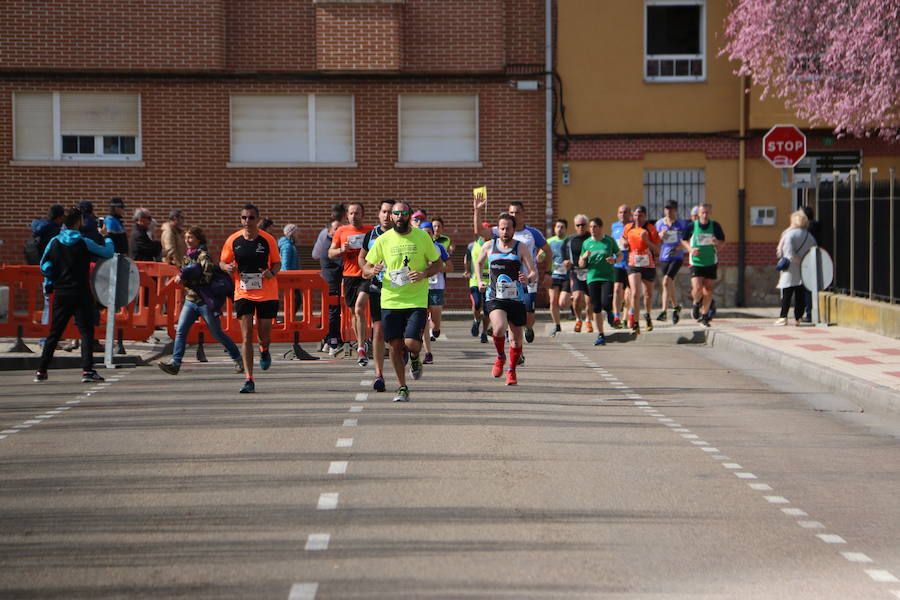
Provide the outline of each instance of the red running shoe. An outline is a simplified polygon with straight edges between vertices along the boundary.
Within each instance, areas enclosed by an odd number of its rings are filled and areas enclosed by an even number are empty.
[[[507,371],[506,380],[506,385],[517,385],[517,380],[516,371],[511,369]]]
[[[497,356],[494,365],[492,369],[492,375],[495,377],[499,377],[502,375],[503,369],[505,362],[505,356]]]

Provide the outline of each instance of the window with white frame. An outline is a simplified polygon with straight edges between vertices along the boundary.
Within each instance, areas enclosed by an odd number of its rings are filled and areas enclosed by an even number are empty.
[[[108,160],[117,161],[140,160],[140,95],[130,93],[77,92],[19,92],[14,94],[14,160]]]
[[[705,4],[704,0],[645,0],[645,44],[644,77],[646,81],[704,81],[706,76]]]
[[[705,173],[703,169],[645,169],[644,174],[644,203],[648,209],[648,218],[656,220],[665,216],[663,209],[666,202],[675,200],[678,204],[680,218],[688,218],[692,207],[705,202]]]
[[[478,96],[473,95],[408,94],[399,96],[399,163],[474,163],[478,161]]]
[[[231,161],[235,163],[319,163],[348,164],[354,161],[353,95],[235,95],[231,97]]]

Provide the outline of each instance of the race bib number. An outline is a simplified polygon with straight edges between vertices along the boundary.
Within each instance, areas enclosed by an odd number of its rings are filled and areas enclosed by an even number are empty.
[[[262,289],[263,286],[262,273],[240,273],[240,288],[246,290],[253,290]]]
[[[554,265],[553,274],[563,276],[567,274],[567,270],[564,265],[564,263],[559,263]]]
[[[627,239],[623,236],[617,240],[617,243],[620,249],[625,250],[627,250]]]
[[[353,249],[361,249],[365,235],[366,234],[359,234],[355,235],[349,236],[347,240],[350,248]]]
[[[439,283],[439,274],[435,274],[431,276],[430,276],[428,280],[430,285],[438,285]]]
[[[502,299],[513,300],[518,298],[519,294],[516,283],[510,280],[498,280],[497,283],[496,295],[498,299]]]
[[[529,282],[526,289],[528,293],[536,293],[538,290],[538,282]]]
[[[409,267],[403,267],[389,272],[388,275],[393,287],[399,287],[407,285],[411,283],[410,276],[410,271]]]
[[[636,267],[650,267],[650,256],[643,254],[634,254],[634,261],[633,265]]]
[[[708,233],[698,233],[697,236],[697,246],[709,246],[714,244],[714,234]]]
[[[663,242],[668,244],[672,244],[677,243],[681,240],[681,236],[677,230],[670,230],[672,229],[666,231],[663,235]]]
[[[588,274],[588,270],[586,269],[579,268],[575,269],[576,278],[581,281],[586,281]]]

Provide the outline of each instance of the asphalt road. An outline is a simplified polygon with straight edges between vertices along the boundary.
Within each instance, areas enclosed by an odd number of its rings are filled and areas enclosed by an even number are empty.
[[[383,395],[371,390],[372,373],[350,361],[276,361],[271,370],[257,374],[257,394],[238,395],[241,380],[217,347],[208,347],[211,364],[186,364],[176,378],[151,367],[106,372],[106,385],[81,385],[76,371],[51,371],[48,383],[31,383],[31,372],[4,372],[0,407],[0,598],[39,598],[508,599],[900,599],[900,426],[879,417],[848,412],[853,406],[746,360],[700,347],[619,344],[594,349],[591,335],[558,341],[541,338],[528,347],[516,388],[490,377],[493,348],[468,336],[468,323],[446,323],[447,339],[436,342],[436,363],[411,385],[412,403],[392,404],[393,383]]]

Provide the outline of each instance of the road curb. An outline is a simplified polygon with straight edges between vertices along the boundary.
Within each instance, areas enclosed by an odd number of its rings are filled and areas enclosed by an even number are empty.
[[[795,357],[739,337],[724,331],[712,329],[707,332],[707,346],[723,350],[748,354],[770,365],[794,372],[815,384],[824,387],[830,391],[851,397],[866,411],[889,411],[900,414],[900,394],[891,389],[848,374],[842,373],[799,357]]]

